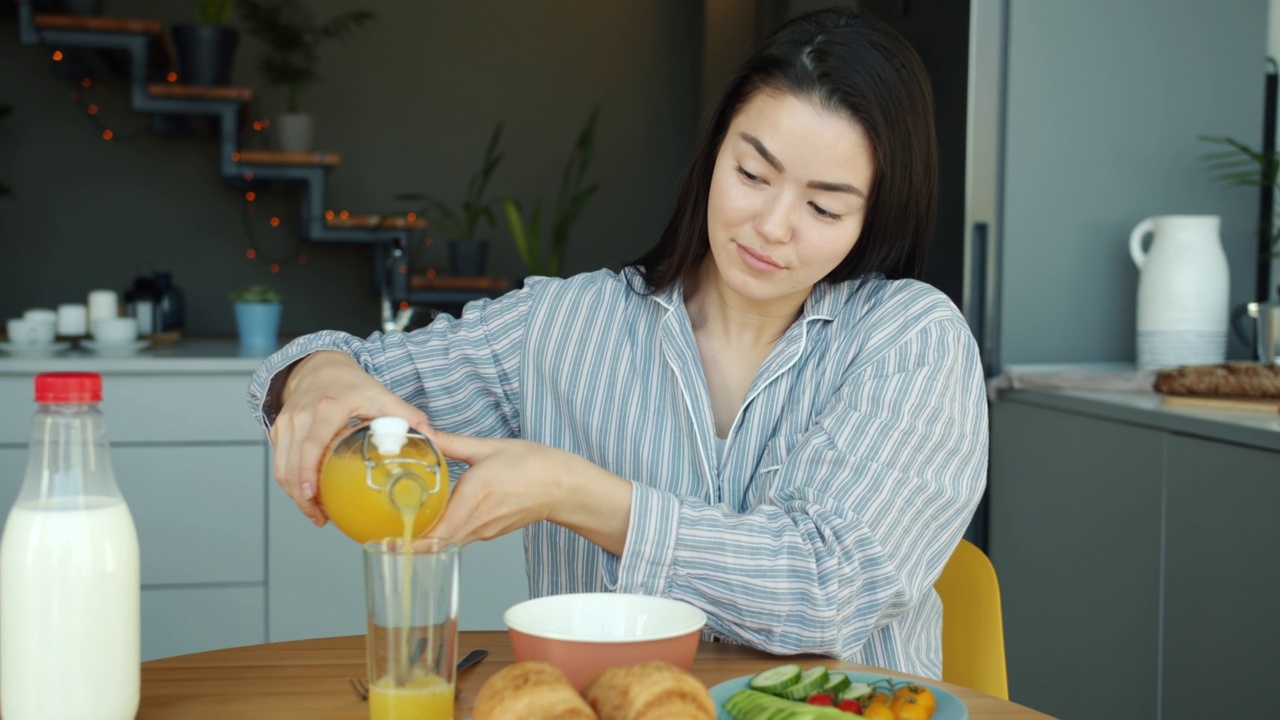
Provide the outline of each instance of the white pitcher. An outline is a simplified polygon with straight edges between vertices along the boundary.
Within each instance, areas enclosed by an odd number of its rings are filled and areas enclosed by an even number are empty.
[[[1229,271],[1226,256],[1220,241],[1220,217],[1208,215],[1172,215],[1147,218],[1134,227],[1130,239],[1131,255],[1140,272],[1137,305],[1137,364],[1140,369],[1153,369],[1195,364],[1215,364],[1225,361],[1229,320]],[[1148,250],[1144,250],[1143,241],[1149,233],[1154,238]]]

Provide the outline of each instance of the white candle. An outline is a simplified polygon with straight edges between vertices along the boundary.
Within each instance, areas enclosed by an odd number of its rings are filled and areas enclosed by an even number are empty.
[[[87,307],[83,304],[70,303],[59,305],[57,309],[57,334],[66,337],[81,337],[86,335],[88,331],[87,314]]]
[[[88,295],[88,315],[89,325],[92,326],[94,320],[102,318],[113,318],[119,316],[118,299],[117,293],[113,290],[100,289],[91,291]]]

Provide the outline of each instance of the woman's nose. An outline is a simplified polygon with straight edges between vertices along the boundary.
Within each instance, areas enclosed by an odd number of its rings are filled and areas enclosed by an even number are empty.
[[[755,229],[761,238],[772,243],[783,243],[788,242],[791,236],[794,220],[794,203],[787,198],[783,192],[771,195],[765,199],[755,220]]]

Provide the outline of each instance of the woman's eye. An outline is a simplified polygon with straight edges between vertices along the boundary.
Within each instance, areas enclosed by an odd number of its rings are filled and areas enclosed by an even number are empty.
[[[842,216],[830,212],[818,205],[813,203],[809,203],[819,217],[832,220],[839,220]]]
[[[757,183],[761,181],[760,177],[749,172],[739,165],[740,166],[736,166],[737,172],[748,182],[753,183]]]

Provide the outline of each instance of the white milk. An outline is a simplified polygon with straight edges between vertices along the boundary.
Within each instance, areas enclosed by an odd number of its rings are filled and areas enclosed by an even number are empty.
[[[118,498],[92,497],[35,501],[15,504],[9,514],[0,545],[0,715],[7,720],[133,720],[138,710],[140,683],[140,594],[138,541],[134,524],[125,503]]]

